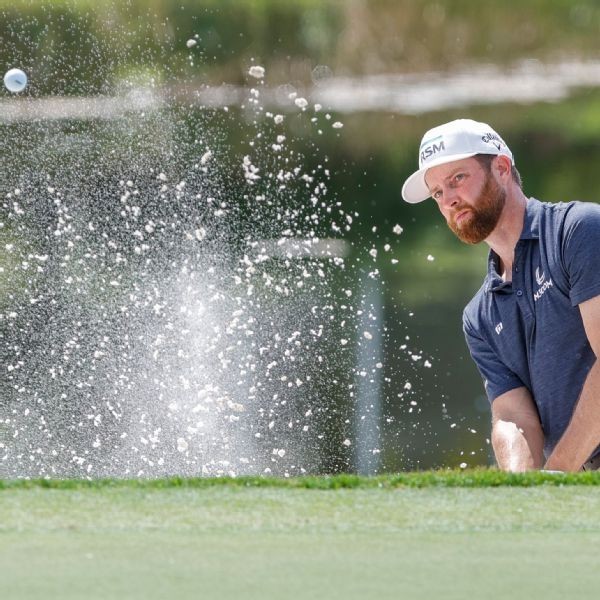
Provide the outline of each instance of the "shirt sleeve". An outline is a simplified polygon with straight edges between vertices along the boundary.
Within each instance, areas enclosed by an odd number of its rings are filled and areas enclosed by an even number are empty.
[[[563,235],[562,252],[563,264],[568,277],[570,291],[569,293],[572,306],[575,306],[600,294],[600,206],[590,202],[581,202],[574,205],[566,214]]]
[[[485,389],[488,399],[491,403],[499,396],[513,389],[519,388],[525,385],[517,375],[513,372],[499,359],[494,351],[490,346],[474,329],[467,318],[463,316],[463,329],[468,347],[471,355],[483,379]]]

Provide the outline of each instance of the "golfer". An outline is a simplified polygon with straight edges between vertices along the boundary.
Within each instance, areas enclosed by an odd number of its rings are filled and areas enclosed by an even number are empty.
[[[482,286],[463,311],[463,326],[470,353],[481,374],[492,411],[492,444],[499,468],[510,471],[537,469],[568,471],[597,469],[600,463],[600,364],[595,358],[600,355],[600,205],[577,202],[552,204],[525,197],[512,154],[503,139],[487,124],[461,118],[427,131],[420,146],[419,170],[407,179],[401,192],[405,201],[416,204],[432,196],[451,230],[466,244],[485,242],[490,248],[487,273]]]

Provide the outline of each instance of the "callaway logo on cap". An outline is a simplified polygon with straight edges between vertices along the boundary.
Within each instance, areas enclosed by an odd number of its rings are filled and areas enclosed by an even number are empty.
[[[430,197],[430,193],[425,181],[425,174],[429,168],[480,154],[507,155],[514,164],[513,155],[501,137],[487,124],[467,119],[458,119],[431,129],[423,137],[419,152],[419,170],[412,174],[405,182],[402,189],[402,195],[405,201],[411,203],[418,203]]]

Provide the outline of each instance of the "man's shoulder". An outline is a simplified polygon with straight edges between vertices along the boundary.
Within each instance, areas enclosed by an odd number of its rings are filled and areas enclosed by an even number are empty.
[[[575,226],[581,223],[591,222],[597,225],[600,221],[600,205],[594,202],[572,201],[574,202],[564,203],[564,216],[565,226]]]
[[[552,247],[563,256],[565,249],[575,241],[578,246],[585,247],[594,247],[595,251],[600,239],[600,205],[594,202],[572,201],[557,203],[539,203],[542,205],[540,217],[540,239],[546,247]]]
[[[556,202],[558,203],[536,201],[541,215],[546,218],[558,223],[568,226],[590,219],[594,221],[600,220],[600,205],[594,202],[576,200],[568,202]]]
[[[589,237],[589,243],[594,244],[600,231],[600,205],[592,202],[575,201],[554,203],[548,202],[543,202],[531,197],[528,202],[527,215],[522,236],[526,238],[538,238],[552,255],[559,250],[561,254],[565,244],[568,244],[572,237]],[[595,232],[595,236],[589,234]]]

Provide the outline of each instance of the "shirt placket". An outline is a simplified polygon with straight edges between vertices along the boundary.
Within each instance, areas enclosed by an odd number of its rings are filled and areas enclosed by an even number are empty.
[[[528,292],[528,287],[525,281],[525,268],[526,254],[525,243],[522,239],[516,244],[513,268],[513,292],[515,296],[518,307],[526,322],[530,322],[534,316]]]

